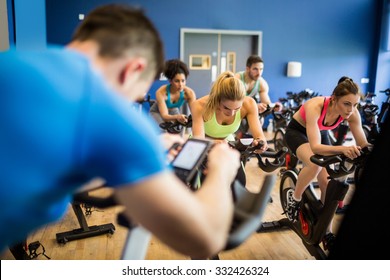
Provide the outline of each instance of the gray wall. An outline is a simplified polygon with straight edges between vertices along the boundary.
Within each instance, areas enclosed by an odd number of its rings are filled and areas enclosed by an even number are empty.
[[[9,49],[9,41],[8,24],[8,20],[7,9],[6,0],[0,0],[0,51],[6,50]]]

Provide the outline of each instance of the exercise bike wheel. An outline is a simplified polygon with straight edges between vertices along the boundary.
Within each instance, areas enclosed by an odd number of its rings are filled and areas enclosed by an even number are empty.
[[[285,134],[285,130],[282,128],[278,128],[275,133],[273,141],[276,152],[277,151],[281,150],[284,147],[286,147],[284,138]]]
[[[283,147],[287,147],[288,148],[286,143],[285,136],[285,129],[283,128],[278,128],[275,133],[273,141],[274,145],[276,151],[280,151]],[[286,168],[290,170],[295,169],[298,163],[298,160],[296,156],[292,154],[289,149],[285,156],[286,158]]]
[[[287,206],[287,199],[288,191],[290,190],[294,190],[296,185],[297,179],[297,175],[294,171],[290,170],[288,170],[283,173],[280,183],[280,201],[283,211],[285,211]]]

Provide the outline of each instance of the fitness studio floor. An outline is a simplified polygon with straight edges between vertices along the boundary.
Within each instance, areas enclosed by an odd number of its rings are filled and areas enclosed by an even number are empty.
[[[80,227],[72,208],[69,206],[68,212],[64,218],[59,222],[42,228],[31,235],[28,239],[28,243],[36,241],[41,242],[45,249],[45,254],[52,259],[57,260],[115,260],[121,258],[122,249],[127,236],[127,229],[116,224],[116,216],[122,209],[118,207],[103,210],[97,209],[93,209],[93,213],[86,218],[89,226],[111,223],[115,224],[116,230],[113,235],[109,234],[77,240],[71,241],[65,244],[58,244],[56,240],[56,233],[72,230]],[[283,230],[279,231],[258,233],[253,234],[247,241],[237,248],[229,251],[223,252],[219,255],[220,259],[227,260],[297,260],[314,259],[307,251],[297,235],[292,230]],[[150,260],[173,260],[190,259],[189,257],[180,254],[167,247],[155,238],[152,238],[149,247],[146,258]],[[253,159],[246,165],[248,185],[248,189],[254,192],[258,192],[262,184],[262,180],[264,172],[257,167],[256,159]],[[265,216],[263,221],[273,221],[283,218],[279,197],[279,175],[271,196],[274,202],[268,204]],[[10,260],[14,259],[10,252],[7,250],[0,255],[1,260]],[[334,230],[336,231],[339,224],[342,218],[342,213],[335,216]],[[355,186],[351,185],[350,190],[346,197],[345,202],[347,205]],[[42,260],[48,259],[43,255],[39,255],[37,259]],[[106,193],[110,190],[102,189],[95,192]],[[272,135],[266,134],[268,139],[272,139]],[[42,248],[39,248],[37,253],[42,252]],[[274,173],[279,174],[278,170]]]

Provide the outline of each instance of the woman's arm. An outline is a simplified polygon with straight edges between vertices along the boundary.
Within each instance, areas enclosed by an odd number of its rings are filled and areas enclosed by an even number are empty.
[[[167,85],[162,85],[156,92],[156,100],[159,111],[161,116],[164,121],[171,121],[175,120],[174,116],[169,115],[168,109],[166,105],[166,91]]]
[[[205,98],[207,98],[207,96],[205,96],[192,102],[191,108],[192,120],[192,133],[193,137],[200,138],[205,138],[204,122],[203,115],[203,111],[205,104]]]
[[[321,144],[321,137],[320,130],[318,126],[318,120],[320,116],[323,104],[323,97],[315,97],[305,103],[306,123],[306,131],[311,149],[314,154],[326,155],[330,155],[343,154],[350,158],[354,158],[360,155],[360,148],[356,146],[343,146],[339,145],[337,146],[329,145],[325,145]]]
[[[246,116],[249,126],[249,128],[254,138],[257,142],[262,141],[264,142],[264,147],[260,150],[264,151],[268,148],[267,141],[260,123],[257,105],[254,99],[249,97],[245,97],[243,104],[243,108],[241,118],[245,118]],[[257,144],[256,142],[255,145]]]
[[[185,98],[189,108],[191,115],[193,110],[194,109],[192,109],[194,101],[196,101],[196,95],[194,91],[190,88],[186,86],[184,90],[185,92]]]
[[[370,145],[370,143],[368,143],[367,139],[362,127],[361,117],[359,112],[357,108],[355,106],[353,113],[349,119],[348,118],[348,123],[352,134],[355,140],[356,144],[362,148],[363,148]]]
[[[185,98],[186,102],[190,105],[189,106],[196,100],[196,95],[193,89],[190,88],[186,86],[184,89],[185,93]]]

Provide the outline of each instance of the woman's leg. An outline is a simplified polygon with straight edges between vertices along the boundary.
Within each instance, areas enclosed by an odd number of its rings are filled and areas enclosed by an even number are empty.
[[[302,195],[308,186],[316,177],[319,173],[321,171],[321,167],[311,162],[310,158],[313,154],[311,149],[309,143],[304,143],[299,146],[296,152],[298,159],[302,161],[303,167],[300,171],[298,175],[297,181],[294,191],[290,190],[287,194],[287,206],[285,211],[289,220],[293,222],[297,220],[299,215],[299,211],[301,204]]]
[[[299,160],[301,160],[303,164],[303,167],[299,173],[293,197],[296,201],[300,201],[303,193],[308,186],[316,177],[320,172],[322,168],[319,166],[311,162],[310,158],[313,154],[309,143],[305,143],[298,147],[296,154]]]
[[[158,109],[157,103],[154,103],[150,109],[149,112],[150,116],[154,119],[157,124],[158,125],[159,125],[165,121],[162,118]]]

